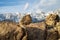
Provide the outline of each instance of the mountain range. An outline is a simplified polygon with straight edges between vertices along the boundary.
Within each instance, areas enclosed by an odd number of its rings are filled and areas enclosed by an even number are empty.
[[[17,22],[19,22],[20,19],[21,21],[21,19],[24,15],[29,14],[27,13],[21,13],[18,12],[14,13],[0,13],[0,21],[5,20],[11,20]],[[53,13],[59,14],[60,17],[60,9],[57,10],[48,12],[46,12],[46,13],[41,11],[39,12],[29,13],[31,15],[33,23],[34,22],[36,22],[43,21],[48,14]]]

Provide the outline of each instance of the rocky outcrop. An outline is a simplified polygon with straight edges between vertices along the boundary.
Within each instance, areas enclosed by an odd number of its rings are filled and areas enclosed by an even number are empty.
[[[14,22],[11,22],[3,21],[1,22],[0,23],[0,40],[22,40],[25,34],[25,32],[21,27],[17,26],[18,25]]]
[[[40,22],[42,23],[31,23],[31,24],[26,26],[27,33],[28,37],[27,35],[28,39],[29,40],[45,40],[45,35],[46,37],[45,33],[46,35],[46,28],[45,30],[46,24],[45,26],[44,22]]]
[[[58,39],[60,39],[60,23],[59,21],[56,25],[56,26],[58,33]]]
[[[23,25],[27,25],[31,23],[32,22],[32,18],[31,18],[30,14],[26,15],[21,19],[22,20],[18,23],[21,25],[22,24]]]
[[[28,25],[26,27],[27,28],[28,39],[30,39],[30,40],[58,40],[58,35],[59,35],[58,32],[56,25],[59,22],[59,16],[57,14],[51,14],[46,17],[46,20],[44,22],[40,22],[40,23],[31,23],[30,25]],[[38,31],[37,29],[39,29]],[[36,30],[36,31],[35,30]],[[38,33],[38,34],[37,34]],[[38,36],[37,35],[38,35]],[[32,37],[32,38],[31,38]]]
[[[58,40],[58,31],[53,28],[48,29],[47,27],[47,31],[46,34],[47,32],[46,40]]]
[[[24,16],[20,22],[18,24],[14,22],[8,21],[4,21],[0,22],[0,40],[60,40],[60,25],[59,16],[56,14],[51,14],[47,16],[45,20],[45,21],[37,23],[32,23],[32,20],[30,15],[28,15]]]
[[[52,26],[56,25],[56,22],[59,22],[59,16],[56,14],[49,14],[46,18],[46,24],[51,26],[52,24]]]
[[[46,40],[58,40],[58,31],[56,27],[57,22],[59,22],[59,16],[56,14],[51,14],[46,17],[46,21],[45,21],[47,26],[46,27],[47,31],[47,35]]]

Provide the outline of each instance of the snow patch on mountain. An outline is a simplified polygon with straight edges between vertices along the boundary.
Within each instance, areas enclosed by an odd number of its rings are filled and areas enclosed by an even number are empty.
[[[9,20],[16,21],[14,22],[19,22],[22,18],[24,16],[28,14],[30,14],[32,18],[32,21],[35,22],[43,21],[47,15],[52,14],[50,13],[55,13],[59,14],[60,17],[60,8],[59,10],[51,11],[46,13],[42,11],[36,11],[32,13],[31,12],[23,13],[15,12],[17,13],[0,13],[0,21],[8,19]]]

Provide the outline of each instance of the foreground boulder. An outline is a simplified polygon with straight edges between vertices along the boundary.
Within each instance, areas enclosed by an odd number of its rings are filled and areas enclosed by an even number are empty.
[[[26,26],[27,35],[29,36],[27,36],[28,40],[45,40],[46,38],[46,27],[45,29],[46,26],[44,22],[40,22],[42,23],[31,23],[31,24]]]
[[[46,40],[58,40],[58,31],[53,27],[51,28],[47,28],[47,32],[46,30],[47,33]]]
[[[18,25],[14,22],[11,22],[3,21],[1,22],[0,23],[0,40],[22,40],[25,34],[25,32],[21,27],[17,26]]]

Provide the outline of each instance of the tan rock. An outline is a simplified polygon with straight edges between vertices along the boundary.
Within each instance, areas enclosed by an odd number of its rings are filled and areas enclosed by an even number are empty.
[[[56,25],[56,26],[58,33],[59,39],[60,37],[60,23],[59,21]]]
[[[24,37],[23,36],[22,40],[27,40],[28,39],[27,36],[27,32]]]
[[[20,22],[19,24],[18,24],[14,22],[9,21],[11,22],[8,21],[4,21],[0,22],[0,40],[60,40],[60,27],[59,16],[56,14],[51,14],[47,16],[45,22],[35,23],[31,23],[32,21],[31,16],[29,15],[24,16]]]
[[[32,19],[30,15],[28,14],[29,15],[25,15],[22,19],[19,24],[26,25],[30,24],[32,21]]]
[[[47,27],[54,26],[56,22],[54,21],[47,20],[46,23],[47,25],[51,25],[49,26]]]
[[[22,39],[24,36],[25,35],[23,30],[20,26],[19,28],[15,22],[11,22],[3,21],[1,22],[0,23],[0,40],[22,40]],[[23,36],[23,37],[22,38],[22,36]]]
[[[46,24],[52,26],[53,26],[57,23],[55,22],[59,22],[59,16],[56,14],[49,14],[46,18]]]
[[[44,22],[40,22],[42,23],[31,23],[31,24],[26,26],[27,33],[28,37],[27,35],[28,40],[44,40],[46,35],[45,34],[46,30],[45,32],[45,26],[46,26]]]
[[[46,25],[47,29],[47,35],[46,40],[58,40],[58,32],[56,27],[55,27],[57,23],[58,21],[59,23],[59,16],[56,14],[51,14],[46,17],[46,21],[47,27]]]
[[[58,40],[58,32],[53,28],[49,29],[48,28],[47,33],[46,40]]]

